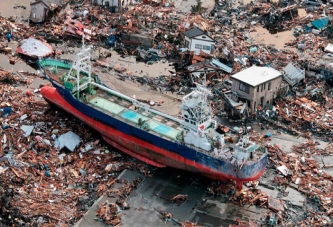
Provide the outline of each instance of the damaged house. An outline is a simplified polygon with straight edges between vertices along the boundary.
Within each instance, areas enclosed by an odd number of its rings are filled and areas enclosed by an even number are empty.
[[[280,89],[281,84],[282,80],[282,73],[270,67],[263,67],[253,66],[231,76],[232,84],[232,99],[236,102],[240,102],[245,103],[252,112],[256,110],[259,106],[263,107],[265,104],[272,104],[273,99],[276,98],[277,94]]]
[[[48,19],[53,17],[55,15],[59,16],[63,14],[66,10],[67,9],[69,9],[69,0],[38,0],[34,2],[31,2],[30,5],[31,9],[30,13],[29,20],[34,23],[40,23],[44,22]]]
[[[215,43],[214,39],[208,36],[205,32],[198,28],[195,28],[185,32],[185,47],[192,51],[197,55],[199,55],[201,51],[208,54],[212,54],[214,49]]]

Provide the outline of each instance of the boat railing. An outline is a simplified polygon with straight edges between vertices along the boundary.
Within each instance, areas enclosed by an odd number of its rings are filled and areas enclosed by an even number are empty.
[[[214,148],[213,148],[209,151],[207,151],[198,147],[195,146],[191,144],[184,144],[188,147],[192,148],[192,149],[197,151],[201,153],[220,160],[228,161],[227,159],[220,155],[217,156],[213,151]],[[264,155],[262,155],[257,157],[261,157],[256,161],[258,161],[264,157]],[[254,163],[248,162],[247,164],[247,162],[243,165],[250,165]],[[266,153],[268,152],[263,152],[263,154]],[[180,142],[179,144],[181,144]]]

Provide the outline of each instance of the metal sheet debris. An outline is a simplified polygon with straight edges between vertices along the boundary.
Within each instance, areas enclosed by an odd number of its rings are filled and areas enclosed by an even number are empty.
[[[56,145],[60,151],[62,149],[65,147],[71,151],[73,152],[75,148],[77,148],[81,141],[79,136],[73,132],[71,131],[68,132],[59,136],[56,140]]]
[[[26,137],[30,136],[34,128],[34,126],[24,125],[23,126],[22,124],[21,129],[24,133],[23,136]]]
[[[51,46],[47,43],[41,41],[37,39],[30,37],[30,38],[23,40],[21,46],[18,47],[17,50],[18,53],[32,57],[45,57],[51,55],[53,52],[53,50]]]

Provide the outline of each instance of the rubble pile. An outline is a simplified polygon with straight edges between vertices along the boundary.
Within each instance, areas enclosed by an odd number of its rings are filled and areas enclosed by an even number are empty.
[[[100,205],[97,210],[96,213],[97,217],[98,215],[98,220],[101,219],[106,224],[108,224],[114,226],[116,226],[121,223],[120,218],[120,207],[115,203],[109,203],[107,200],[105,203]]]
[[[126,181],[122,182],[122,186],[120,188],[116,189],[110,189],[105,192],[106,195],[110,197],[119,198],[124,198],[128,197],[132,190],[136,188],[137,186],[141,181],[141,180],[142,179],[138,178],[131,182]],[[122,207],[124,207],[124,205],[122,204],[118,204]],[[106,184],[107,186],[109,185],[107,184]],[[110,187],[112,185],[111,183]]]
[[[23,23],[14,23],[3,18],[3,31],[10,30],[17,41],[28,37],[32,34],[36,34],[36,38],[52,43],[56,43],[55,55],[60,56],[68,51],[67,46],[76,44],[81,41],[82,37],[96,47],[103,46],[108,48],[112,46],[120,53],[124,55],[135,55],[150,63],[160,60],[167,61],[175,65],[177,78],[168,78],[156,81],[149,81],[137,72],[130,72],[125,68],[107,61],[107,56],[103,56],[104,59],[96,59],[96,65],[114,69],[120,78],[129,78],[150,85],[153,90],[177,92],[181,95],[194,81],[189,79],[187,66],[198,63],[207,63],[215,59],[231,68],[230,72],[218,67],[219,71],[210,78],[207,84],[212,87],[229,78],[229,74],[234,74],[251,65],[270,66],[279,70],[291,62],[299,63],[303,66],[310,67],[315,70],[319,67],[330,69],[328,65],[320,66],[317,59],[323,56],[323,48],[329,43],[325,31],[319,34],[307,33],[303,28],[310,23],[321,18],[324,11],[328,17],[332,12],[319,7],[314,10],[308,10],[306,17],[297,13],[304,6],[295,4],[287,6],[273,3],[258,3],[241,6],[236,9],[230,10],[227,4],[221,7],[216,6],[211,13],[196,14],[178,11],[173,2],[167,4],[157,3],[149,3],[144,1],[134,5],[129,5],[120,12],[110,12],[106,7],[92,6],[87,2],[78,5],[74,4],[63,14],[50,19],[56,23],[44,23],[41,28],[37,26],[27,26]],[[264,44],[253,39],[250,34],[258,28],[258,24],[263,24],[269,28],[273,28],[277,23],[284,31],[297,27],[303,27],[294,31],[295,39],[285,44],[286,49],[279,49],[271,45]],[[210,55],[201,50],[198,54],[188,50],[184,42],[184,32],[196,27],[202,29],[207,35],[215,40],[215,46]],[[157,55],[151,55],[148,47],[156,51]],[[223,15],[223,19],[219,19],[221,9],[226,11]],[[222,107],[215,112],[221,112]],[[303,54],[311,50],[310,54]],[[169,84],[172,83],[178,82],[174,85]],[[132,35],[139,35],[139,38]]]
[[[252,188],[248,188],[238,191],[236,189],[236,185],[232,182],[225,184],[214,185],[214,183],[208,188],[208,192],[209,194],[218,195],[225,195],[229,196],[229,201],[231,201],[242,206],[245,205],[257,205],[261,207],[263,206],[267,206],[268,202],[268,195],[264,192],[258,189]],[[255,184],[257,184],[256,182],[252,182]],[[251,185],[252,183],[248,183]]]
[[[135,5],[129,5],[119,12],[111,12],[107,7],[91,6],[87,0],[80,4],[74,4],[62,15],[58,14],[50,19],[51,23],[33,26],[25,23],[15,22],[15,18],[0,18],[0,52],[7,54],[10,64],[14,64],[27,56],[15,56],[6,40],[6,33],[12,33],[12,39],[19,42],[31,36],[46,43],[55,43],[54,57],[71,52],[68,47],[78,47],[83,39],[96,50],[101,47],[112,48],[124,57],[135,54],[137,61],[144,61],[149,65],[160,61],[174,66],[175,71],[170,71],[171,75],[150,76],[138,71],[130,72],[127,67],[110,60],[111,50],[101,54],[94,61],[94,65],[122,80],[131,80],[154,91],[182,95],[187,94],[198,78],[208,67],[214,70],[207,73],[206,84],[213,90],[212,107],[214,115],[223,114],[225,93],[232,88],[230,76],[252,65],[272,67],[280,71],[291,62],[315,73],[294,86],[289,86],[284,97],[277,99],[274,104],[259,108],[256,114],[263,127],[268,124],[276,130],[310,138],[314,135],[326,141],[332,141],[333,118],[331,90],[324,81],[333,78],[332,65],[322,61],[327,45],[332,44],[333,24],[327,17],[333,15],[333,11],[321,6],[306,7],[302,4],[264,3],[258,2],[232,8],[226,4],[221,7],[217,4],[212,12],[192,13],[179,11],[174,3],[143,1]],[[35,101],[39,88],[33,93],[2,84],[0,101],[1,115],[0,172],[2,180],[0,184],[1,208],[3,223],[37,226],[64,226],[75,223],[98,196],[105,195],[118,199],[115,203],[105,202],[96,211],[97,220],[113,225],[121,225],[121,211],[129,208],[127,198],[142,180],[138,178],[132,182],[120,181],[115,176],[124,169],[134,169],[147,176],[151,175],[146,166],[129,161],[126,157],[108,150],[82,123],[55,110],[50,110],[45,101]],[[292,187],[308,196],[313,205],[305,208],[307,213],[297,225],[324,226],[332,219],[332,176],[324,171],[329,165],[321,166],[312,154],[327,156],[333,153],[333,144],[319,150],[311,139],[305,143],[293,146],[294,153],[287,153],[278,146],[267,146],[270,153],[270,165],[277,174],[274,178],[274,184],[284,192],[285,187]],[[257,188],[259,182],[250,182],[245,189],[238,191],[233,183],[212,185],[209,189],[211,195],[226,195],[232,202],[242,205],[255,205],[268,208],[267,222],[283,224],[290,206]],[[210,53],[190,50],[184,39],[184,32],[198,27],[208,36],[213,39],[215,44]],[[256,34],[260,41],[255,41],[252,34],[263,27],[278,37],[281,31],[293,31],[294,39],[286,42],[283,49],[273,45],[264,44],[264,34]],[[21,71],[9,72],[0,68],[0,82],[25,85],[31,84],[36,75]],[[267,136],[252,134],[251,139],[263,144],[271,139]],[[180,194],[170,199],[179,205],[187,201],[187,195]],[[137,100],[145,103],[161,105],[164,100]],[[164,220],[174,219],[171,213],[160,211]],[[254,222],[246,223],[238,219],[239,226],[255,226]],[[198,226],[194,223],[188,221],[178,224],[182,226]],[[120,188],[112,187],[117,183],[122,184]],[[299,13],[305,9],[305,16]]]
[[[272,33],[274,33],[280,31],[287,30],[291,29],[294,24],[294,18],[298,18],[298,8],[296,4],[292,4],[294,5],[288,5],[287,7],[274,9],[274,8],[270,6],[268,11],[266,9],[262,15],[262,22],[264,23],[264,27]]]
[[[2,127],[1,134],[0,159],[0,170],[1,176],[0,189],[2,220],[3,224],[16,224],[36,226],[66,226],[79,220],[95,199],[103,193],[109,194],[119,172],[126,168],[137,169],[143,173],[148,173],[146,166],[128,161],[126,157],[108,150],[106,146],[101,144],[87,128],[80,122],[58,111],[49,109],[48,104],[44,101],[35,101],[34,95],[28,95],[20,89],[7,85],[1,85],[0,88],[3,92],[1,98]],[[136,187],[140,180],[136,180],[131,183],[123,182],[123,187],[112,195],[120,199],[116,203],[123,209],[127,209],[126,201],[121,201],[126,196]],[[105,190],[100,190],[101,186]]]
[[[204,227],[196,224],[198,223],[193,223],[189,221],[186,221],[182,223],[181,226],[182,227]]]
[[[11,18],[8,18],[8,19],[1,16],[0,19],[0,33],[3,40],[1,41],[5,41],[6,35],[8,31],[14,32],[12,33],[15,34],[14,39],[15,40],[20,40],[24,38],[29,37],[31,33],[29,33],[29,29],[27,25],[22,23],[16,23],[12,21],[11,22]],[[0,50],[3,52],[7,52],[6,47],[8,47],[5,42],[1,42],[1,48]]]
[[[38,77],[37,74],[33,73],[25,72],[24,71],[10,72],[2,68],[0,68],[0,82],[4,84],[21,85],[28,85],[33,83],[34,78]]]
[[[321,149],[315,147],[319,145],[319,142],[316,142],[312,140],[308,140],[308,141],[298,144],[293,145],[292,150],[306,156],[310,156],[312,154],[322,155],[326,156],[331,155],[333,154],[333,147],[331,143],[328,144],[325,148]]]
[[[233,12],[227,12],[225,20],[221,21],[210,17],[197,14],[191,14],[180,12],[170,4],[166,7],[160,4],[154,5],[141,4],[134,6],[128,6],[126,11],[116,13],[112,13],[105,9],[84,4],[80,7],[72,8],[63,15],[54,19],[58,22],[43,25],[43,29],[29,28],[21,24],[17,25],[6,21],[7,27],[11,27],[18,40],[25,38],[21,35],[27,32],[26,38],[33,33],[46,41],[76,39],[80,42],[82,35],[86,40],[98,45],[105,45],[110,35],[114,35],[118,43],[115,48],[129,55],[138,54],[137,47],[143,43],[125,38],[133,34],[140,34],[152,40],[151,47],[160,50],[162,56],[175,56],[179,52],[178,48],[183,46],[182,33],[193,28],[198,27],[216,40],[216,47],[213,55],[218,58],[230,60],[234,66],[233,74],[246,66],[254,64],[264,65],[268,63],[273,67],[279,69],[287,64],[288,60],[298,58],[297,52],[288,58],[283,56],[283,51],[260,43],[255,43],[249,36],[249,31],[255,31],[257,23],[268,23],[267,26],[271,28],[277,22],[284,23],[284,30],[290,30],[291,26],[300,25],[304,26],[308,23],[319,18],[321,11],[312,12],[313,17],[300,18],[297,13],[298,6],[294,5],[280,8],[272,4],[264,3],[258,3],[250,6],[238,16],[239,22],[238,26],[232,26]],[[312,34],[302,34],[286,46],[295,46],[300,43],[304,43],[304,36],[308,41],[305,49],[318,49],[325,43],[326,37],[316,37]],[[205,59],[194,57],[197,62]]]
[[[261,110],[258,109],[257,116],[262,123],[268,123],[276,130],[286,131],[292,134],[306,137],[309,139],[312,135],[324,141],[330,142],[332,139],[333,120],[332,111],[333,113],[332,104],[332,99],[330,96],[331,88],[321,81],[312,82],[307,83],[304,87],[300,85],[296,87],[287,95],[276,101],[274,106],[267,106]]]
[[[248,222],[241,220],[238,219],[236,220],[237,224],[232,224],[228,226],[230,227],[258,227],[258,225],[254,223],[251,219]]]
[[[177,205],[180,205],[184,203],[187,199],[187,195],[180,194],[175,196],[170,200],[174,201]]]
[[[165,224],[167,221],[174,220],[175,222],[175,219],[174,219],[172,214],[161,210],[158,210],[158,211],[160,215],[161,219],[165,220]]]
[[[215,47],[212,53],[215,58],[228,61],[233,67],[233,73],[238,72],[244,67],[255,64],[260,65],[270,64],[273,68],[280,69],[291,61],[298,61],[300,54],[296,52],[299,47],[302,51],[309,50],[316,54],[307,57],[312,62],[316,62],[315,58],[322,56],[322,51],[317,52],[329,42],[325,33],[317,35],[307,32],[302,29],[296,32],[298,37],[285,45],[295,47],[295,53],[286,55],[285,50],[280,50],[268,45],[254,41],[249,34],[257,29],[258,24],[262,24],[269,29],[281,31],[289,30],[297,26],[303,27],[311,22],[321,18],[324,11],[328,17],[333,13],[319,6],[305,16],[299,16],[298,11],[303,6],[294,4],[286,6],[269,3],[258,3],[241,6],[237,9],[229,10],[227,3],[221,8],[227,11],[223,15],[223,19],[219,19],[221,7],[216,6],[209,15],[209,11],[202,14],[198,14],[178,11],[176,6],[172,1],[166,5],[161,3],[147,4],[144,0],[135,5],[129,5],[120,12],[111,12],[104,7],[90,5],[88,1],[81,4],[74,4],[64,13],[50,19],[53,23],[46,23],[41,26],[28,26],[23,23],[16,23],[2,17],[2,31],[4,39],[7,31],[11,31],[16,40],[21,40],[34,34],[38,38],[50,43],[73,42],[80,42],[83,36],[86,41],[98,46],[108,46],[110,36],[114,36],[115,41],[111,43],[118,50],[125,54],[130,55],[138,55],[138,47],[144,44],[141,38],[133,38],[134,34],[139,35],[150,41],[149,47],[160,50],[160,55],[179,61],[173,57],[179,54],[179,48],[185,48],[183,38],[184,32],[197,27],[204,31],[215,40]],[[204,62],[205,58],[195,56],[192,51],[191,57],[197,62]],[[57,48],[56,54],[60,55],[66,48]]]
[[[324,226],[332,221],[329,221],[333,214],[332,205],[333,194],[329,192],[332,187],[332,181],[333,177],[322,169],[321,170],[319,164],[310,154],[316,154],[315,150],[312,150],[313,146],[313,142],[309,141],[309,142],[293,147],[293,150],[308,156],[301,156],[294,153],[287,153],[277,146],[271,146],[268,148],[271,155],[270,161],[273,162],[280,174],[274,177],[274,182],[279,185],[288,185],[307,195],[311,200],[311,202],[317,205],[316,211],[311,208],[307,208],[305,218],[298,225]],[[312,145],[307,150],[311,152],[304,151],[304,145],[308,144]]]
[[[261,207],[267,207],[269,210],[266,215],[267,219],[262,222],[262,224],[278,224],[282,226],[294,226],[290,221],[289,212],[294,210],[295,206],[304,211],[304,215],[297,217],[297,226],[328,226],[333,216],[333,212],[332,203],[333,195],[330,191],[332,187],[332,182],[333,176],[325,172],[324,168],[329,168],[332,166],[327,166],[319,164],[316,160],[316,156],[325,155],[331,155],[332,150],[331,145],[323,149],[316,148],[317,143],[311,140],[298,145],[294,145],[292,149],[295,153],[288,153],[276,145],[268,145],[269,159],[271,163],[268,167],[277,170],[272,185],[266,185],[259,182],[250,182],[246,184],[247,187],[238,192],[234,183],[219,183],[213,182],[208,189],[208,194],[216,196],[225,196],[231,201],[242,206],[253,205]],[[291,191],[287,188],[292,188],[308,196],[307,206],[297,205],[283,198]],[[278,187],[281,191],[281,195],[282,199],[275,198],[271,195],[266,193],[261,189],[257,189],[259,184],[269,188],[274,188]],[[239,220],[239,225],[230,225],[233,226],[251,226],[250,224]],[[296,202],[298,197],[295,197]]]
[[[308,49],[312,49],[312,57],[319,57],[320,53],[318,53],[318,49],[320,48],[323,43],[323,38],[321,37],[319,37],[312,33],[308,34],[303,34],[297,37],[292,41],[286,43],[285,45],[289,47],[295,47],[297,48],[302,47],[300,48],[304,50]]]

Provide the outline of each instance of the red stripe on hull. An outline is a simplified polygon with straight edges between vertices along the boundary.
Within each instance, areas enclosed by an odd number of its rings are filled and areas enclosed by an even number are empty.
[[[165,165],[152,161],[149,159],[141,156],[125,148],[125,147],[118,144],[105,136],[102,135],[103,139],[112,146],[116,148],[133,157],[139,160],[148,164],[159,168],[163,168],[166,167]]]
[[[84,122],[102,134],[102,136],[107,138],[106,142],[128,154],[150,164],[151,162],[154,166],[158,165],[171,167],[199,173],[212,179],[223,181],[230,179],[239,182],[244,182],[256,180],[262,175],[265,169],[264,169],[255,176],[248,178],[239,179],[231,175],[224,174],[194,161],[185,158],[177,154],[168,151],[144,141],[132,136],[130,136],[90,118],[79,111],[72,106],[52,87],[44,86],[41,90],[42,96],[49,102],[56,105]]]

